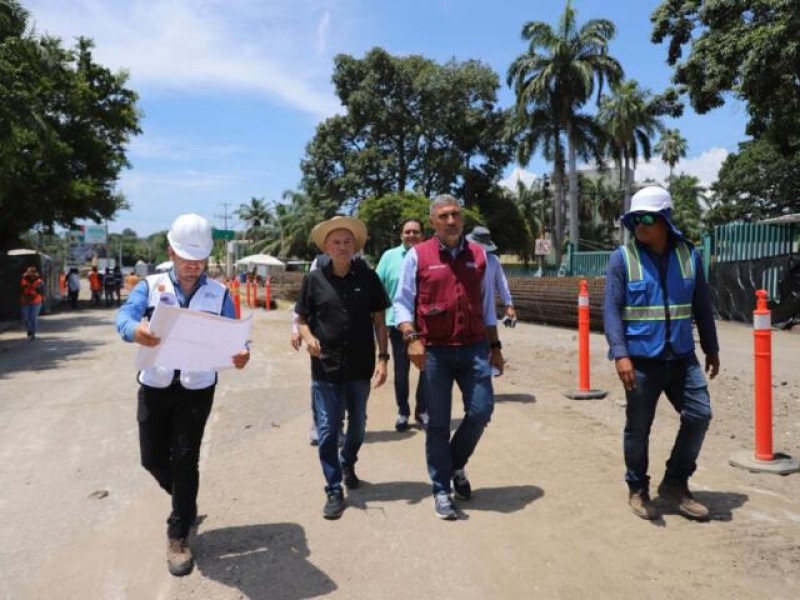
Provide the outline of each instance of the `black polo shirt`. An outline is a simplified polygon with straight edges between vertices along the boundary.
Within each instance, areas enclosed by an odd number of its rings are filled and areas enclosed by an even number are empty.
[[[373,313],[388,309],[391,304],[376,273],[361,262],[355,261],[345,277],[334,276],[331,264],[307,274],[304,279],[295,312],[305,318],[313,335],[320,341],[321,357],[311,359],[313,380],[340,382],[372,378],[375,366],[375,341]]]

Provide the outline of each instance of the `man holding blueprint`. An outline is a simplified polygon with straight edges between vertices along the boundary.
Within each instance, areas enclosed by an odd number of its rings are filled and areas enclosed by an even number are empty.
[[[123,339],[141,346],[137,361],[139,387],[137,413],[139,428],[141,463],[172,498],[172,509],[167,522],[167,560],[170,573],[176,576],[188,575],[193,570],[194,558],[186,540],[197,515],[196,503],[199,481],[198,461],[205,425],[212,407],[218,369],[227,367],[244,368],[250,357],[246,344],[251,321],[235,321],[234,304],[226,288],[205,275],[206,262],[213,245],[211,227],[206,219],[196,214],[183,214],[174,221],[167,235],[169,256],[174,266],[169,272],[149,276],[137,284],[117,314],[116,327]],[[220,349],[228,354],[220,359]]]

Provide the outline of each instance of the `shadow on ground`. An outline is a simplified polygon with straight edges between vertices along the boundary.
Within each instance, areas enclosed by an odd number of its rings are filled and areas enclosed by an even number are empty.
[[[82,333],[80,337],[69,337],[69,332],[79,329],[97,327],[113,327],[115,313],[110,310],[85,311],[78,310],[72,313],[40,318],[39,324],[40,329],[34,341],[26,339],[24,330],[20,326],[7,332],[0,341],[0,380],[14,372],[39,371],[57,368],[61,363],[87,352],[103,343],[93,339],[90,330]],[[19,331],[19,337],[14,336],[14,331]]]
[[[373,484],[362,480],[361,487],[347,493],[347,505],[355,509],[366,510],[371,502],[404,501],[410,504],[417,504],[433,498],[431,484],[415,481],[386,482]],[[479,510],[506,513],[516,512],[545,495],[541,488],[531,485],[522,486],[507,486],[492,488],[474,488],[473,495],[469,501],[456,501],[458,507],[464,511]]]
[[[733,492],[697,491],[692,493],[697,501],[703,504],[709,508],[710,514],[709,520],[713,521],[728,522],[733,520],[733,511],[743,506],[749,499],[749,495]],[[672,514],[676,515],[680,514],[675,505],[664,500],[658,497],[655,502],[662,514],[668,515]]]
[[[294,523],[277,523],[215,529],[199,533],[194,547],[197,566],[204,576],[238,590],[248,599],[262,599],[291,600],[315,597],[328,594],[337,589],[335,582],[308,560],[310,553],[303,527]]]
[[[536,398],[533,394],[521,393],[516,394],[495,394],[495,400],[497,403],[504,402],[516,402],[525,404],[528,403],[536,403]]]

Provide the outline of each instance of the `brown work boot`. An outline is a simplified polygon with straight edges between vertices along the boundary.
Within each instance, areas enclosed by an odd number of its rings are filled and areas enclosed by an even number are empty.
[[[192,572],[194,565],[194,559],[186,538],[168,538],[167,559],[169,572],[174,576],[179,577],[187,575]]]
[[[651,500],[647,490],[638,490],[634,491],[631,491],[629,497],[629,505],[633,513],[640,518],[648,520],[654,520],[659,518],[659,512]]]
[[[709,509],[694,498],[688,487],[688,484],[684,482],[675,482],[666,479],[661,482],[658,488],[658,494],[660,498],[676,505],[679,512],[690,519],[699,520],[708,520],[710,513]]]

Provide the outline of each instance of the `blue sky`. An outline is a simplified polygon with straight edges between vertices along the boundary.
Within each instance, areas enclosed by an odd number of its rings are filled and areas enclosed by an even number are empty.
[[[130,73],[129,85],[139,93],[143,134],[133,140],[128,150],[132,168],[124,172],[119,187],[132,206],[108,226],[113,233],[129,227],[142,236],[167,228],[176,215],[191,211],[201,213],[222,229],[227,211],[229,228],[241,226],[231,212],[254,196],[277,202],[285,190],[298,188],[301,176],[299,163],[318,123],[341,109],[330,82],[333,56],[341,52],[359,57],[377,45],[396,55],[419,54],[438,61],[477,59],[491,66],[504,82],[508,64],[526,48],[519,35],[524,22],[535,19],[556,25],[565,3],[558,0],[173,0],[26,0],[37,32],[60,36],[69,46],[79,34],[96,40],[95,59],[114,70],[125,69]],[[668,85],[671,71],[666,64],[666,48],[650,44],[650,15],[659,3],[655,0],[573,0],[580,22],[599,17],[611,19],[618,29],[610,51],[622,63],[628,79],[635,79],[644,87],[659,92]],[[696,176],[705,183],[713,182],[722,160],[744,140],[746,113],[742,104],[730,100],[725,106],[701,117],[688,107],[683,117],[666,124],[680,129],[690,149],[676,169]],[[649,165],[640,164],[635,178],[665,178],[668,168],[656,159]],[[536,157],[520,174],[527,179],[549,170],[547,163]],[[514,96],[505,85],[499,90],[500,106],[511,106]],[[514,166],[506,174],[510,182],[517,176]]]

